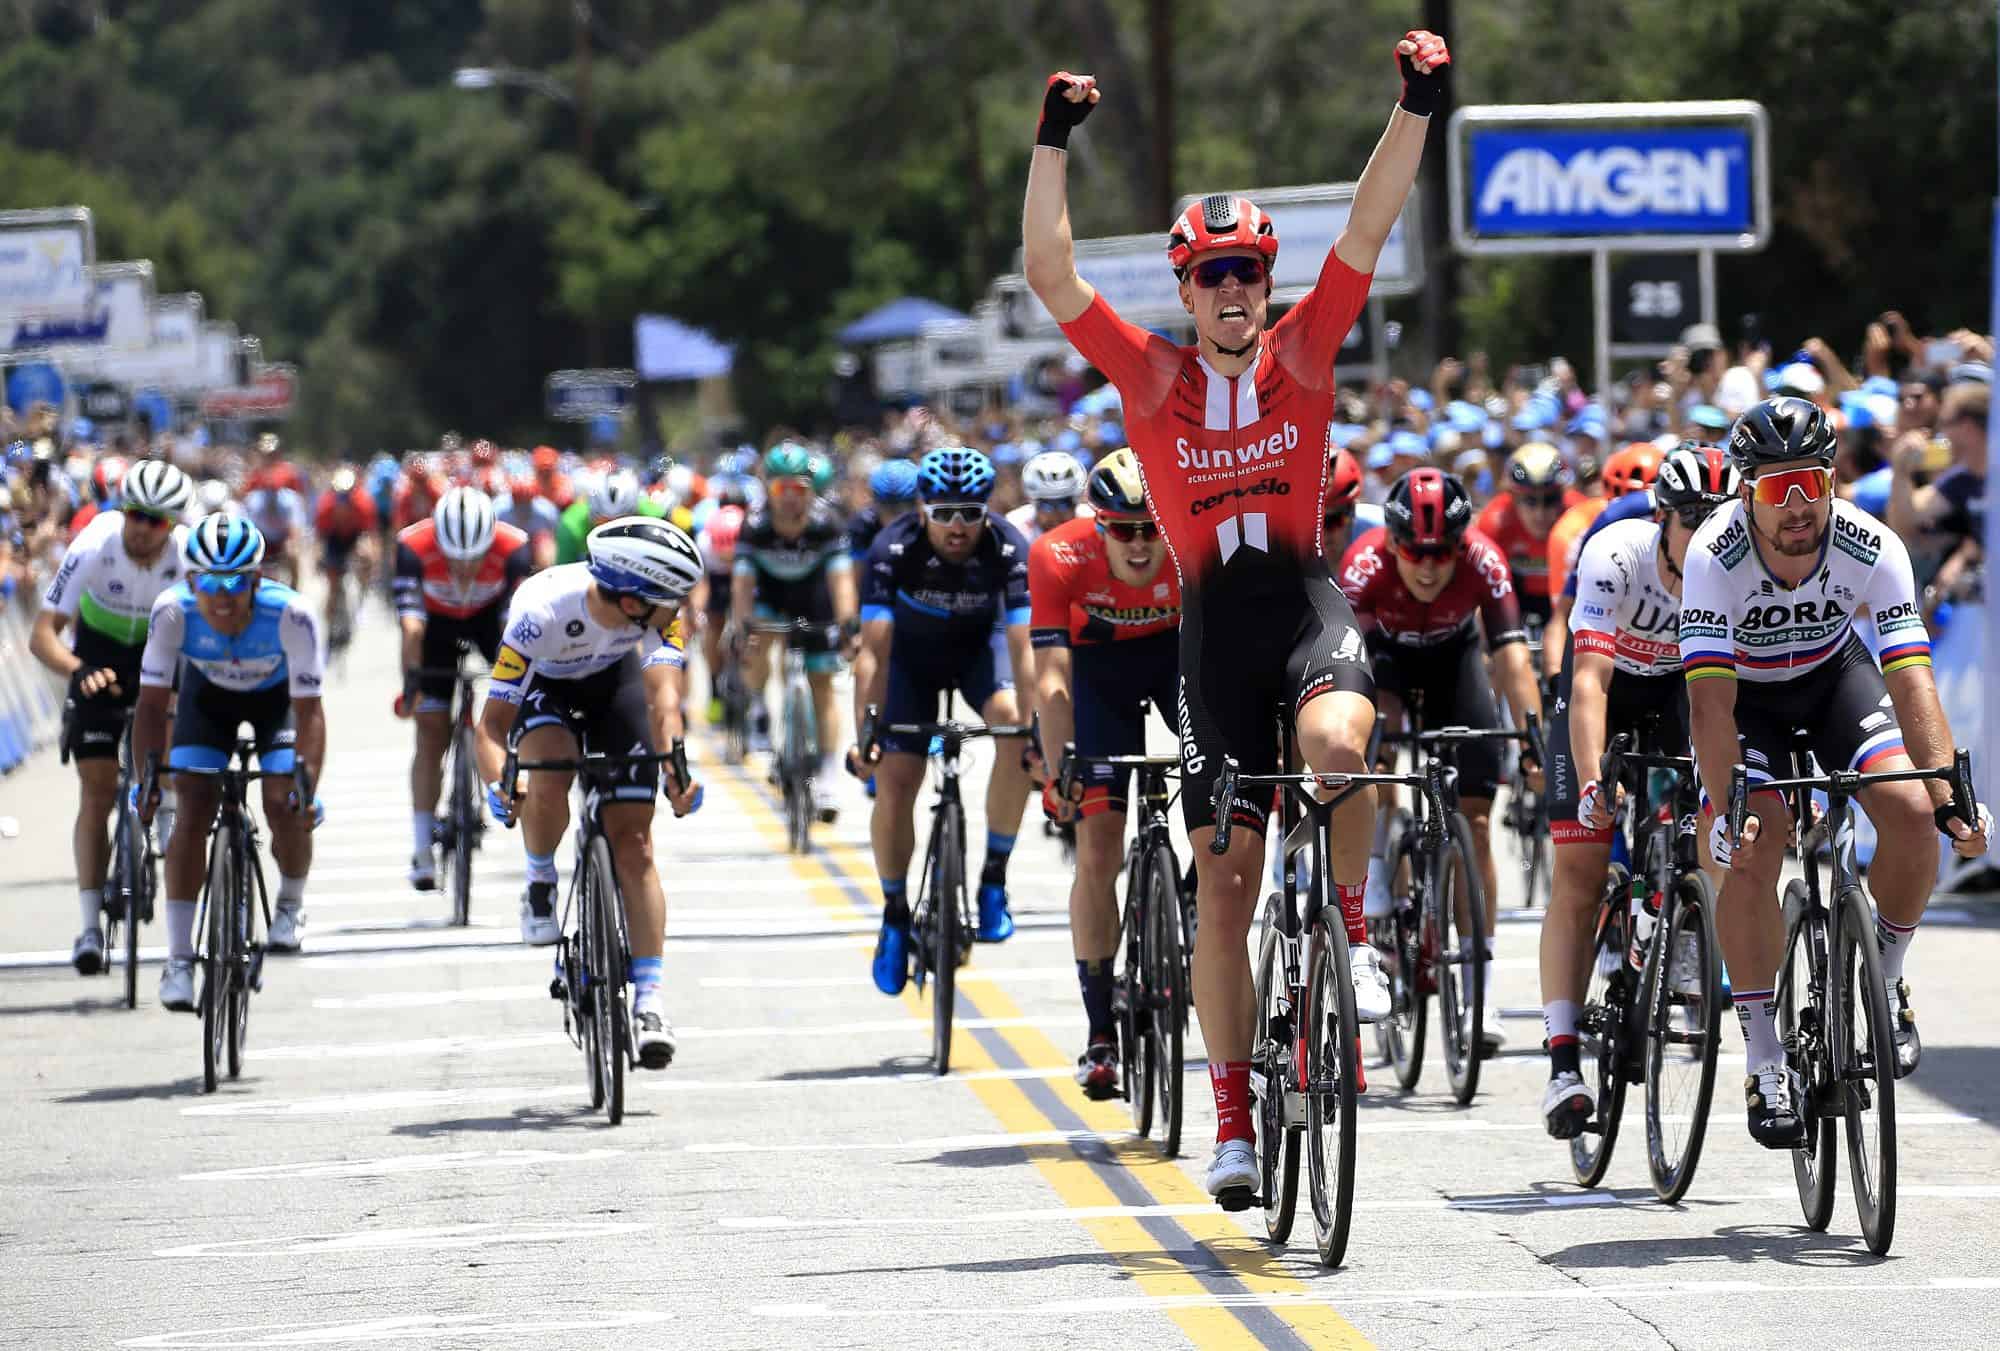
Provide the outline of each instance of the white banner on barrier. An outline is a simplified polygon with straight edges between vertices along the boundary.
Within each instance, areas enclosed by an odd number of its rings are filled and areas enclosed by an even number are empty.
[[[8,351],[35,350],[78,381],[99,379],[99,366],[104,356],[115,353],[133,354],[150,348],[152,341],[151,308],[155,300],[153,265],[148,259],[101,264],[91,269],[96,297],[88,314],[76,321],[25,321],[16,327]]]
[[[0,329],[11,336],[24,320],[74,320],[86,315],[96,294],[89,270],[95,261],[93,223],[90,211],[82,206],[50,209],[0,212]]]

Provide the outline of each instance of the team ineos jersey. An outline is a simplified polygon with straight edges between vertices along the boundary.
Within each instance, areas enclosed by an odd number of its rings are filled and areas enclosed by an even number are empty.
[[[768,507],[755,512],[745,522],[738,537],[733,564],[734,574],[756,578],[761,575],[783,583],[799,582],[814,576],[848,570],[853,564],[846,548],[847,534],[834,511],[824,501],[815,502],[799,535],[787,537],[778,530]]]
[[[300,594],[275,581],[263,579],[256,583],[251,620],[241,633],[231,636],[214,629],[200,614],[196,598],[184,581],[163,592],[153,606],[141,665],[140,684],[146,687],[170,687],[182,659],[218,688],[241,692],[267,690],[286,683],[291,698],[321,697],[324,661],[318,617]]]
[[[1489,650],[1526,639],[1507,560],[1496,545],[1473,527],[1462,536],[1453,575],[1436,597],[1424,602],[1413,595],[1397,570],[1386,528],[1375,528],[1354,541],[1343,560],[1338,582],[1362,625],[1398,647],[1425,648],[1472,638],[1483,620]]]
[[[78,621],[78,631],[72,634],[72,649],[87,641],[86,632],[126,648],[137,648],[146,641],[150,614],[158,597],[179,580],[186,530],[174,525],[153,564],[144,567],[130,557],[123,544],[124,515],[114,511],[99,514],[74,538],[44,596],[43,604],[54,612]]]
[[[1595,535],[1578,562],[1578,592],[1571,622],[1575,654],[1594,653],[1611,658],[1617,671],[1646,676],[1669,674],[1681,669],[1681,655],[1677,631],[1681,600],[1669,592],[1660,577],[1659,556],[1662,538],[1661,527],[1649,520],[1630,520],[1609,527]]]
[[[1931,663],[1928,633],[1917,604],[1910,560],[1903,542],[1873,517],[1845,500],[1836,499],[1816,569],[1795,588],[1778,581],[1765,566],[1742,502],[1731,503],[1714,513],[1695,535],[1687,554],[1678,641],[1687,681],[1730,676],[1759,683],[1791,680],[1817,668],[1838,654],[1861,616],[1872,622],[1877,638],[1877,657],[1884,673]]]
[[[587,564],[557,565],[531,577],[515,591],[505,622],[503,640],[492,667],[489,696],[506,703],[520,704],[532,680],[575,680],[609,668],[637,648],[644,666],[685,666],[681,621],[678,614],[665,630],[656,630],[621,621],[614,629],[601,626],[589,613],[587,599],[592,583]]]
[[[1062,330],[1079,351],[1113,382],[1122,396],[1128,438],[1142,471],[1148,503],[1173,555],[1188,612],[1275,593],[1302,594],[1301,577],[1331,569],[1321,544],[1329,427],[1334,411],[1334,365],[1340,346],[1367,297],[1370,277],[1350,268],[1329,249],[1314,289],[1264,334],[1252,364],[1240,377],[1219,375],[1194,347],[1181,347],[1122,320],[1101,294]]]
[[[1030,547],[1031,643],[1036,647],[1098,645],[1174,631],[1179,625],[1180,595],[1176,577],[1163,567],[1150,582],[1134,585],[1119,580],[1110,568],[1104,540],[1094,520],[1078,518],[1043,534]]]

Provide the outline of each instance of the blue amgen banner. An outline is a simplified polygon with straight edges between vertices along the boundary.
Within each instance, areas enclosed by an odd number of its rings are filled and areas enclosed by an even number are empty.
[[[1749,232],[1755,227],[1749,128],[1741,125],[1571,130],[1487,125],[1468,128],[1470,174],[1469,209],[1473,232],[1482,236],[1724,235]]]

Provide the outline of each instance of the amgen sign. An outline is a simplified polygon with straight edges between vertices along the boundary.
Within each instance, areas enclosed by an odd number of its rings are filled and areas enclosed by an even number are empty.
[[[1473,254],[1582,251],[1608,247],[1624,252],[1759,248],[1770,228],[1763,110],[1755,103],[1717,103],[1560,105],[1467,108],[1455,115],[1450,138],[1453,230],[1458,247]]]

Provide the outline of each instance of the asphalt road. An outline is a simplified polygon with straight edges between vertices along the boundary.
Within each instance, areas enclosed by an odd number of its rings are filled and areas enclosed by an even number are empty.
[[[2000,911],[1944,898],[1910,959],[1928,1049],[1920,1073],[1900,1087],[1903,1212],[1892,1257],[1870,1257],[1844,1183],[1829,1233],[1802,1229],[1787,1160],[1750,1143],[1736,1102],[1741,1042],[1728,1030],[1709,1145],[1689,1201],[1670,1208],[1651,1199],[1635,1105],[1604,1190],[1581,1192],[1541,1125],[1534,915],[1504,915],[1496,981],[1513,1037],[1469,1110],[1445,1097],[1441,1061],[1409,1097],[1378,1084],[1363,1104],[1358,1210],[1345,1269],[1318,1268],[1303,1215],[1291,1250],[1275,1251],[1200,1191],[1214,1121],[1198,1067],[1190,1077],[1186,1158],[1162,1162],[1119,1103],[1086,1104],[1068,1077],[1083,1031],[1066,930],[1066,878],[1053,843],[1028,830],[1013,865],[1018,936],[979,954],[962,979],[957,1068],[942,1082],[926,1072],[927,1005],[878,996],[866,975],[877,910],[858,788],[810,858],[789,859],[760,786],[699,747],[710,799],[699,816],[656,828],[671,907],[665,989],[683,1040],[671,1070],[637,1076],[622,1127],[587,1110],[582,1065],[546,992],[551,958],[515,943],[522,864],[515,836],[489,833],[470,930],[443,928],[444,902],[407,890],[406,725],[391,719],[391,645],[379,612],[329,694],[332,750],[303,957],[268,963],[242,1079],[202,1095],[198,1020],[158,1009],[149,968],[137,1012],[66,966],[76,916],[68,844],[74,780],[49,755],[0,783],[0,811],[23,828],[0,848],[0,1341],[7,1346],[878,1346],[923,1341],[952,1347],[1245,1345],[1741,1347],[1989,1344],[2000,1315],[1993,1208],[2000,1199],[2000,1053],[1994,1046]]]

